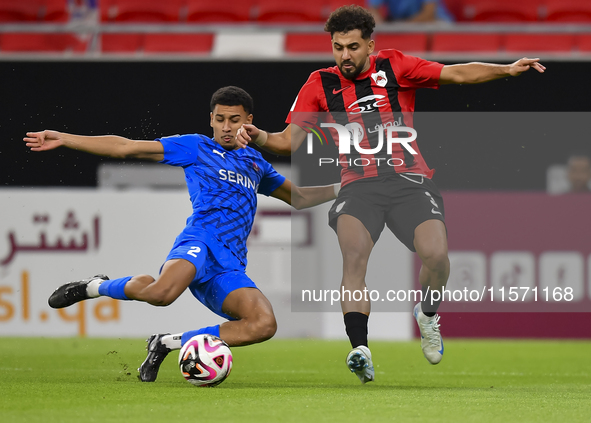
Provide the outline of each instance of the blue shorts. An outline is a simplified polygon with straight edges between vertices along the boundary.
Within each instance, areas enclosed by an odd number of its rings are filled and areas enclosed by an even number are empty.
[[[210,239],[206,242],[195,239],[188,239],[179,237],[167,257],[166,261],[173,259],[183,259],[191,262],[195,266],[196,272],[195,277],[189,286],[191,293],[204,305],[216,314],[229,320],[237,319],[222,312],[222,305],[227,296],[235,290],[246,287],[258,289],[255,283],[245,274],[245,268],[227,247]]]

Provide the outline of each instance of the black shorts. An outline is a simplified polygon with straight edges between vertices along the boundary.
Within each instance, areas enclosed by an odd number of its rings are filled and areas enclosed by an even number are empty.
[[[383,177],[368,178],[355,181],[348,184],[342,189],[329,212],[329,224],[336,233],[338,217],[343,214],[350,215],[360,220],[367,229],[374,243],[378,240],[385,224],[408,249],[415,252],[414,243],[414,231],[416,227],[425,221],[433,219],[439,220],[445,223],[445,216],[443,200],[439,191],[433,182],[428,178],[419,175],[407,174],[396,174]]]

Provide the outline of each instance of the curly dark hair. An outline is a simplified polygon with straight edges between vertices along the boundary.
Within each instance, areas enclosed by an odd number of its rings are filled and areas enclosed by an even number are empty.
[[[369,11],[360,6],[352,4],[347,6],[342,6],[331,13],[323,30],[330,33],[332,37],[335,32],[342,32],[346,33],[353,30],[358,29],[361,31],[362,37],[364,39],[369,39],[375,27],[375,19]]]
[[[252,97],[243,89],[235,86],[227,86],[217,90],[212,96],[210,103],[210,109],[212,112],[216,105],[233,106],[242,105],[247,114],[252,114],[253,112],[254,106]]]

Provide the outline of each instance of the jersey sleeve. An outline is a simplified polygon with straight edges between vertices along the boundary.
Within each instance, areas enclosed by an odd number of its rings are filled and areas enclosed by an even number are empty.
[[[430,88],[439,89],[439,81],[443,64],[422,59],[417,57],[406,55],[397,50],[389,50],[387,53],[393,68],[399,85],[404,88]]]
[[[160,163],[183,167],[191,165],[195,163],[198,155],[198,144],[200,140],[199,136],[195,134],[188,135],[178,135],[156,139],[158,141],[162,143],[164,150],[164,158]]]
[[[280,186],[283,184],[286,178],[282,175],[277,172],[268,162],[264,162],[264,168],[263,166],[264,174],[258,188],[258,193],[268,196]]]
[[[288,124],[292,123],[302,127],[312,121],[318,112],[322,110],[320,105],[319,96],[323,89],[319,72],[317,71],[311,74],[307,81],[300,90],[291,108],[286,120]]]

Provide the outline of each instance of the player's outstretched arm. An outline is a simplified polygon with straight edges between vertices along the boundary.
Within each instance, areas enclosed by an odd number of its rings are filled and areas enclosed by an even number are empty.
[[[284,183],[274,191],[270,195],[285,202],[298,210],[315,206],[326,202],[336,198],[340,189],[340,184],[310,187],[298,187],[286,179]]]
[[[62,146],[72,149],[98,155],[124,159],[125,158],[133,158],[160,161],[164,159],[164,151],[161,143],[152,141],[135,141],[122,137],[113,135],[99,136],[84,136],[76,135],[50,130],[45,130],[38,132],[27,132],[26,137],[22,139],[30,149],[37,152],[51,150]]]
[[[265,150],[278,155],[290,155],[298,149],[306,137],[306,133],[299,126],[290,124],[286,127],[284,131],[276,133],[269,133],[258,128],[251,124],[244,124],[237,132],[236,138],[239,145],[244,149],[250,143],[254,143]]]
[[[474,62],[472,63],[449,65],[444,66],[441,72],[439,82],[441,85],[450,84],[474,84],[486,82],[509,76],[518,76],[522,73],[530,69],[534,69],[540,73],[544,73],[546,68],[539,62],[539,58],[530,59],[523,58],[509,65],[504,65]]]

